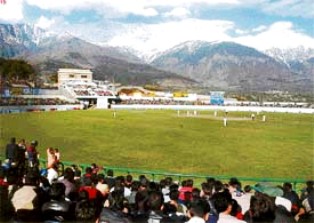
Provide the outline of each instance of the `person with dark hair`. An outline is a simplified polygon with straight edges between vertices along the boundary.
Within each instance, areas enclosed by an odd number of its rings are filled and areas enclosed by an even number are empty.
[[[131,193],[129,197],[128,196],[129,203],[130,205],[134,205],[136,202],[136,195],[138,192],[139,187],[140,183],[139,181],[132,181],[131,189],[130,187]]]
[[[3,181],[0,185],[0,222],[6,222],[10,220],[14,214],[14,208],[11,201],[9,200],[9,196],[8,185],[4,182]],[[2,179],[5,177],[3,167],[0,166],[0,179]]]
[[[26,146],[25,139],[21,139],[18,144],[17,157],[17,170],[19,179],[22,179],[25,174],[25,163],[26,159],[25,155],[26,151]]]
[[[314,191],[314,181],[312,180],[308,180],[306,183],[306,187],[303,189],[302,190],[301,197],[300,195],[300,200],[302,201],[307,198],[312,191]]]
[[[163,194],[159,191],[153,191],[149,193],[149,196],[147,202],[147,206],[149,210],[148,223],[160,223],[163,218],[162,208],[164,203]]]
[[[197,200],[193,200],[189,205],[188,210],[188,217],[190,218],[188,222],[186,223],[205,223],[205,219],[209,218],[208,217],[209,212],[210,208],[209,205],[206,200],[202,199],[195,199]]]
[[[78,200],[75,206],[75,221],[78,222],[94,222],[96,219],[96,209],[94,203],[89,201],[88,192],[84,190],[78,193]]]
[[[170,189],[170,193],[169,196],[170,200],[169,202],[170,204],[175,206],[177,210],[177,212],[183,214],[181,215],[186,215],[187,209],[187,207],[183,204],[178,202],[179,195],[179,191],[177,190],[172,189],[171,191]]]
[[[187,220],[185,216],[177,213],[177,210],[175,206],[170,203],[165,203],[163,206],[163,219],[159,222],[162,223],[182,223],[187,221],[185,220]]]
[[[230,193],[228,192],[218,192],[220,193],[216,193],[213,197],[214,203],[214,205],[216,209],[219,214],[218,223],[244,223],[245,221],[240,220],[235,217],[231,215],[232,209],[232,198]]]
[[[207,182],[202,183],[201,197],[203,199],[207,201],[210,207],[210,211],[209,213],[208,220],[205,222],[212,223],[216,223],[218,220],[218,214],[214,206],[213,197],[212,199],[213,193],[213,187],[215,182],[212,182],[207,179]]]
[[[132,185],[133,180],[133,176],[129,174],[128,174],[125,179],[125,187],[129,188],[130,190]]]
[[[301,206],[300,211],[298,214],[298,222],[307,223],[313,223],[314,221],[314,190],[311,190],[309,194],[307,194],[307,196],[302,202],[302,208]]]
[[[109,193],[109,187],[105,179],[105,178],[104,174],[98,174],[97,177],[98,183],[97,181],[96,189],[102,194],[104,198],[108,198],[107,197]]]
[[[243,218],[248,222],[252,223],[257,222],[265,222],[265,223],[274,221],[276,216],[275,215],[275,204],[272,198],[266,194],[257,192],[254,196],[251,197],[249,212],[248,210]]]
[[[125,223],[129,222],[128,216],[129,210],[129,206],[128,201],[124,196],[123,191],[116,188],[117,189],[113,191],[108,198],[108,202],[102,210],[97,221],[97,222],[102,223],[113,222],[122,223],[126,222]]]
[[[70,221],[75,219],[74,216],[75,213],[73,204],[70,202],[65,200],[65,189],[66,189],[64,184],[59,182],[57,182],[52,184],[50,189],[49,192],[50,201],[44,203],[41,209],[44,220],[51,221],[61,222],[64,221]]]
[[[75,184],[74,177],[74,172],[71,167],[67,167],[64,172],[64,174],[63,179],[62,179],[58,181],[64,184],[66,188],[65,192],[65,196],[68,198],[70,194],[70,193],[74,193],[77,192],[78,189]]]
[[[44,202],[44,193],[39,187],[39,170],[34,167],[29,169],[28,169],[27,173],[25,177],[25,181],[24,185],[14,192],[13,196],[11,200],[16,212],[16,220],[21,221],[37,221],[41,220],[40,215],[41,211],[41,207]]]
[[[33,140],[30,145],[30,146],[27,147],[26,151],[26,155],[28,162],[28,166],[30,167],[37,166],[39,165],[38,158],[38,152],[37,150],[38,142],[37,140]]]
[[[294,191],[292,189],[292,184],[288,182],[285,182],[283,185],[283,197],[291,201],[292,204],[291,211],[292,214],[295,215],[299,212],[299,207],[300,209],[301,203],[298,194]]]
[[[191,200],[191,196],[193,187],[193,181],[192,179],[188,179],[186,182],[182,182],[182,186],[183,187],[179,188],[180,195],[179,193],[179,203],[183,203],[185,204]],[[183,184],[184,183],[186,184]]]
[[[16,139],[17,138],[13,137],[10,139],[10,143],[6,145],[5,154],[5,158],[7,159],[9,166],[10,168],[12,164],[12,163],[16,162],[18,157],[18,145],[16,143]]]
[[[105,179],[109,187],[109,189],[113,188],[115,186],[115,182],[114,173],[112,169],[108,169],[107,171],[107,175]]]
[[[170,185],[171,185],[173,180],[172,179],[171,177],[166,177],[163,181],[159,182],[164,184],[162,186],[160,183],[162,190],[162,192],[164,197],[164,201],[167,202],[170,200],[169,195],[170,189]]]

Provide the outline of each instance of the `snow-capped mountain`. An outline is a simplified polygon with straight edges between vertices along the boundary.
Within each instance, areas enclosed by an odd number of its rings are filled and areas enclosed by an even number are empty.
[[[58,34],[49,33],[39,28],[22,24],[16,25],[0,24],[0,57],[11,58],[23,58],[35,64],[40,72],[46,74],[54,73],[62,66],[94,69],[96,78],[101,79],[115,75],[122,83],[131,84],[160,83],[159,80],[169,83],[186,83],[194,85],[196,80],[200,86],[226,90],[271,90],[275,89],[282,90],[298,90],[312,91],[313,87],[314,68],[313,50],[301,48],[290,50],[271,49],[265,53],[249,47],[232,42],[222,42],[190,41],[184,42],[162,52],[156,48],[156,53],[148,49],[149,55],[127,46],[113,47],[103,42],[99,45],[83,40],[70,33]]]
[[[189,41],[178,45],[166,51],[151,62],[153,65],[162,69],[171,71],[196,80],[206,86],[210,86],[214,88],[223,89],[236,89],[234,90],[244,89],[256,91],[270,89],[301,89],[305,88],[310,89],[312,85],[312,80],[309,72],[298,73],[294,73],[289,67],[282,63],[277,61],[273,58],[255,49],[232,42],[215,42],[193,41]]]
[[[286,64],[288,66],[290,66],[290,63],[293,62],[297,61],[302,63],[309,59],[314,57],[314,48],[306,48],[302,46],[298,46],[300,47],[287,49],[273,48],[269,49],[265,51],[266,54],[280,62],[282,62]]]

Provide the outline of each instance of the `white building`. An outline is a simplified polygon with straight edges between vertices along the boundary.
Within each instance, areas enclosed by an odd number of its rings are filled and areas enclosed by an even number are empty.
[[[93,74],[91,70],[87,69],[71,69],[63,68],[58,70],[58,87],[60,87],[64,82],[69,81],[88,82],[92,82]]]

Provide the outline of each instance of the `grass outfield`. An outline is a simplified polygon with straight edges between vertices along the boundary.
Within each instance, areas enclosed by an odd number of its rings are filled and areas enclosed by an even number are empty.
[[[193,173],[209,175],[230,175],[234,176],[296,178],[310,179],[314,176],[313,115],[268,113],[266,122],[261,122],[261,115],[257,116],[255,121],[248,120],[249,114],[243,113],[229,112],[228,116],[229,120],[228,127],[223,127],[222,113],[218,113],[219,118],[214,117],[212,111],[201,111],[197,117],[186,117],[185,113],[177,117],[177,111],[155,111],[149,110],[117,111],[115,119],[112,111],[106,110],[85,111],[47,112],[0,115],[1,137],[0,141],[2,155],[6,144],[13,135],[18,139],[24,138],[28,141],[36,138],[39,142],[39,147],[42,157],[46,157],[45,149],[49,146],[60,149],[62,160],[88,164],[94,162],[100,165],[105,165],[134,168],[146,170],[161,170],[180,173]]]

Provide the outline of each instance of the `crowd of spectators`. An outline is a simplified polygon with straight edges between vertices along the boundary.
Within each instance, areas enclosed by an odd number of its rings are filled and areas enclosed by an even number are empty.
[[[55,174],[56,165],[60,160],[59,152],[51,148],[47,148],[47,166],[41,168],[36,158],[38,142],[34,141],[28,146],[23,139],[18,144],[13,137],[10,143],[6,145],[5,161],[0,169],[0,221],[27,222],[85,222],[108,223],[125,223],[129,222],[140,223],[182,222],[195,223],[240,223],[271,222],[279,223],[314,222],[314,181],[308,181],[305,188],[298,195],[293,189],[291,183],[287,182],[282,185],[276,186],[266,183],[259,183],[253,186],[247,185],[243,187],[237,178],[231,178],[226,184],[214,178],[208,178],[198,187],[191,178],[177,183],[170,177],[166,177],[158,182],[152,181],[144,175],[136,177],[129,174],[125,175],[115,176],[112,170],[105,171],[94,163],[82,171],[74,165],[66,168],[61,175]]]
[[[15,97],[1,97],[0,100],[0,106],[18,106],[37,105],[61,105],[72,104],[74,103],[58,98],[33,98]]]
[[[203,105],[205,104],[200,101],[185,101],[181,100],[165,99],[151,99],[153,100],[147,99],[123,99],[120,104],[125,104],[130,105],[134,104],[149,105]]]
[[[131,99],[122,99],[120,104],[126,104],[131,105],[135,104],[146,105],[210,105],[209,101],[196,100],[190,101],[192,100],[186,100],[164,99],[160,99],[156,98],[148,99],[135,99],[129,98]],[[262,104],[258,102],[249,102],[233,101],[229,101],[231,102],[226,101],[222,106],[242,106],[246,107],[251,106],[268,107],[297,108],[303,108],[310,107],[311,105],[307,103],[294,103],[266,102]]]

